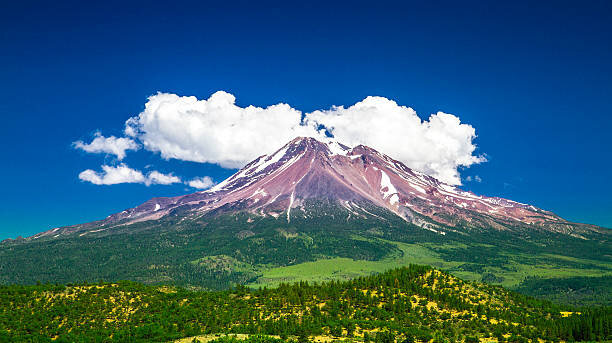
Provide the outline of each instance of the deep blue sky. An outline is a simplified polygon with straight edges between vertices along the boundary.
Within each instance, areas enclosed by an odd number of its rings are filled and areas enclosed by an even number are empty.
[[[54,227],[94,220],[136,205],[152,197],[190,193],[184,186],[147,186],[136,184],[97,186],[78,180],[78,172],[89,168],[97,170],[106,157],[73,150],[71,142],[81,139],[89,141],[96,129],[107,135],[121,135],[123,121],[141,112],[148,96],[162,91],[205,98],[219,89],[236,95],[238,104],[263,106],[283,102],[303,111],[328,108],[332,105],[351,105],[369,95],[381,95],[415,109],[423,119],[438,111],[453,113],[476,128],[478,152],[487,154],[489,161],[463,171],[463,176],[480,175],[483,183],[467,182],[465,188],[481,194],[502,196],[551,210],[568,219],[612,227],[612,63],[612,6],[610,2],[512,2],[505,3],[420,1],[406,4],[378,2],[342,4],[309,3],[297,4],[233,2],[231,6],[202,2],[125,3],[119,2],[4,3],[0,5],[0,148],[3,163],[0,169],[0,238],[30,235]],[[218,182],[233,172],[212,165],[164,160],[148,152],[139,151],[128,155],[129,166],[141,169],[150,164],[162,172],[174,171],[183,176],[211,176]]]

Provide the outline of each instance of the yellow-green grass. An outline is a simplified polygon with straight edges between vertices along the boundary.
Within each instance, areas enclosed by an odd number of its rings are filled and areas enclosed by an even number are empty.
[[[228,336],[234,337],[239,340],[243,340],[247,339],[251,336],[255,336],[256,335],[242,334],[210,334],[206,335],[202,335],[190,337],[179,339],[174,341],[174,343],[191,343],[195,340],[199,343],[206,343],[223,337]],[[329,342],[363,342],[363,339],[359,337],[342,337],[342,338],[323,335],[311,337],[312,342],[322,342],[320,343]],[[268,337],[280,338],[280,336],[276,335],[264,335]],[[292,336],[287,337],[296,341],[298,337]]]
[[[173,341],[176,343],[191,343],[195,340],[199,343],[206,343],[214,340],[220,338],[227,336],[235,337],[236,339],[243,340],[247,339],[251,335],[245,334],[208,334],[206,335],[202,335],[184,338]],[[273,336],[267,335],[271,337],[279,338],[279,336]]]

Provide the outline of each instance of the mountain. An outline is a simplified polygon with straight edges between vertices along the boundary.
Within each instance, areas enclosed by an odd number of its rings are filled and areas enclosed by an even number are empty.
[[[152,199],[139,206],[110,216],[104,220],[86,224],[54,229],[35,235],[32,239],[78,233],[84,234],[140,222],[155,220],[168,216],[180,216],[187,220],[210,214],[244,211],[261,216],[286,217],[288,224],[295,215],[310,216],[306,201],[310,199],[332,201],[344,208],[347,218],[374,216],[363,207],[363,203],[385,209],[411,223],[428,230],[444,235],[448,231],[472,228],[491,230],[532,229],[559,232],[579,237],[590,232],[600,230],[595,226],[571,223],[550,212],[525,204],[497,197],[478,196],[409,168],[402,163],[369,147],[361,145],[351,148],[335,141],[321,142],[313,138],[300,137],[291,141],[274,153],[260,156],[230,177],[209,190],[178,197]],[[301,209],[297,215],[295,209]]]
[[[530,205],[495,197],[479,196],[410,169],[400,162],[367,146],[349,147],[334,141],[321,142],[311,138],[296,138],[272,154],[260,156],[223,182],[208,190],[178,197],[156,198],[98,221],[53,229],[22,239],[4,241],[0,246],[0,283],[17,283],[133,280],[148,283],[161,283],[208,289],[225,289],[233,285],[269,286],[290,281],[348,279],[414,263],[432,265],[464,278],[498,284],[530,294],[574,304],[593,304],[612,303],[612,236],[609,229],[567,221],[551,212]]]

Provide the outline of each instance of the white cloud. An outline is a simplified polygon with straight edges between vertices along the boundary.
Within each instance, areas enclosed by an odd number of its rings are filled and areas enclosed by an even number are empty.
[[[368,97],[348,108],[340,106],[324,111],[317,111],[307,114],[308,119],[327,128],[337,141],[352,146],[362,144],[372,147],[404,163],[409,167],[433,176],[449,184],[460,184],[459,167],[466,167],[486,160],[482,157],[472,155],[477,147],[472,143],[475,136],[475,130],[471,125],[461,123],[459,117],[441,112],[433,114],[424,122],[411,107],[400,106],[394,101],[381,97]]]
[[[286,104],[277,104],[263,108],[252,106],[242,107],[235,105],[235,97],[229,93],[218,91],[205,100],[163,93],[151,96],[145,106],[145,110],[125,123],[125,134],[143,142],[145,149],[160,153],[163,158],[214,163],[226,168],[239,168],[260,155],[271,152],[297,136],[324,138],[322,127],[327,129],[338,141],[351,146],[362,144],[370,146],[404,163],[410,167],[452,184],[460,184],[459,168],[486,161],[484,157],[474,155],[476,147],[473,142],[476,135],[473,126],[461,122],[457,116],[441,112],[431,115],[428,120],[422,121],[413,109],[403,106],[383,97],[369,97],[347,108],[342,106],[304,114]]]
[[[141,171],[133,169],[124,164],[121,164],[117,166],[102,165],[102,172],[98,172],[88,169],[79,174],[79,179],[98,185],[111,185],[125,183],[141,183],[147,185],[156,184],[167,185],[181,182],[180,178],[170,174],[164,174],[154,170],[145,176]]]
[[[185,183],[191,187],[199,189],[207,189],[211,187],[214,183],[212,179],[207,176],[203,176],[205,177],[197,177]]]
[[[181,179],[178,177],[171,174],[164,174],[157,171],[153,171],[148,174],[146,180],[145,178],[145,183],[147,186],[153,184],[167,185],[175,183],[180,183]]]
[[[117,160],[122,160],[126,155],[126,151],[131,150],[139,150],[139,145],[132,139],[123,137],[119,138],[114,136],[106,137],[102,136],[99,132],[96,132],[95,137],[91,143],[87,144],[82,141],[73,142],[73,146],[77,149],[83,150],[89,153],[105,153],[117,156]]]
[[[119,164],[121,165],[115,166],[102,165],[103,172],[99,173],[90,169],[85,170],[79,174],[79,179],[90,182],[97,185],[110,185],[124,183],[144,183],[146,179],[141,172],[130,168],[124,164]]]
[[[137,116],[129,119],[126,123],[125,133],[142,141],[146,149],[161,153],[162,158],[214,163],[226,168],[238,168],[255,158],[283,145],[297,136],[309,136],[318,134],[315,129],[305,126],[301,121],[301,112],[292,108],[286,104],[278,104],[264,108],[249,106],[244,108],[235,105],[235,96],[219,90],[206,100],[199,100],[193,96],[181,97],[174,94],[159,93],[149,98],[144,111]]]

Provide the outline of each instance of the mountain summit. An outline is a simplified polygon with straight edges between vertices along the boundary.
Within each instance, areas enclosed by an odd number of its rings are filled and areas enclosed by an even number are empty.
[[[304,218],[316,216],[309,204],[320,200],[338,207],[343,211],[341,220],[372,217],[377,217],[369,208],[374,207],[388,211],[417,226],[444,235],[447,231],[484,230],[513,230],[526,228],[564,233],[579,237],[586,232],[598,229],[594,226],[571,223],[550,212],[525,204],[501,198],[476,195],[409,168],[402,163],[369,147],[361,145],[352,148],[332,140],[323,143],[313,138],[297,137],[270,155],[262,155],[227,179],[208,190],[183,196],[152,199],[139,206],[110,216],[103,220],[85,224],[53,229],[36,235],[31,238],[52,237],[78,232],[82,235],[136,223],[156,220],[170,216],[178,216],[185,220],[229,212],[247,212],[254,215],[286,218],[287,223],[297,216]]]

